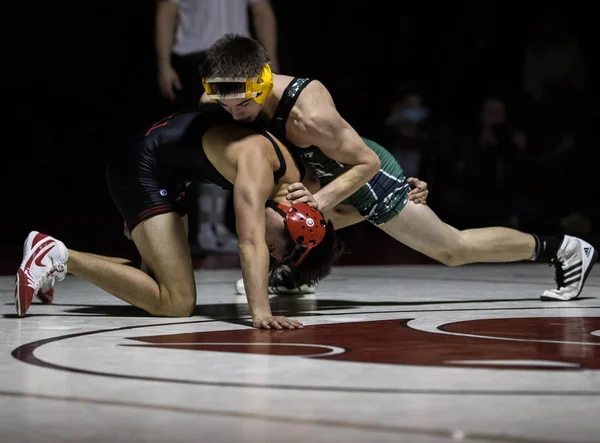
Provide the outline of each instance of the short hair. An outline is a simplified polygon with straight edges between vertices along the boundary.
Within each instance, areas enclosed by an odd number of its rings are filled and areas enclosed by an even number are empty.
[[[294,260],[298,258],[293,256],[291,252],[295,249],[295,244],[287,228],[288,241],[286,245],[286,256],[282,259],[274,262],[271,268],[269,276],[269,286],[278,287],[276,268],[285,264],[291,272],[289,276],[292,284],[297,288],[303,285],[315,285],[329,275],[332,271],[333,266],[344,251],[344,242],[338,237],[332,222],[330,220],[326,222],[326,233],[322,241],[317,246],[313,247],[304,259],[298,266],[294,266]]]
[[[207,50],[205,58],[200,68],[200,76],[205,79],[217,77],[241,77],[248,78],[260,75],[264,68],[264,66],[270,62],[269,54],[261,43],[253,38],[231,33],[227,33],[220,38]],[[218,94],[231,94],[239,92],[240,83],[216,83],[212,86]]]

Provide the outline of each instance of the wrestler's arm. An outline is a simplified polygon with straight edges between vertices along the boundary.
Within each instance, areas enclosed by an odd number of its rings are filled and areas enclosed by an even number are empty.
[[[271,193],[274,183],[272,169],[267,159],[257,153],[252,149],[238,150],[237,169],[233,194],[236,225],[239,243],[239,250],[243,280],[251,314],[253,319],[272,316],[268,294],[269,250],[265,238],[266,225],[265,218],[265,203]]]
[[[269,329],[290,329],[301,328],[302,324],[297,321],[288,319],[282,316],[273,316],[270,306],[268,292],[269,252],[265,237],[266,228],[265,213],[265,205],[274,187],[273,167],[267,159],[250,144],[242,149],[238,149],[237,168],[233,194],[235,215],[242,274],[245,290],[254,327]],[[263,140],[267,140],[257,135]]]
[[[302,179],[302,183],[297,183],[303,185],[309,194],[305,194],[307,197],[318,192],[320,189],[320,184],[319,179],[312,166],[302,157],[301,161],[303,165],[305,173]]]
[[[305,174],[301,182],[292,183],[288,188],[288,199],[294,203],[305,203],[313,207],[318,207],[318,203],[313,196],[320,190],[320,184],[319,179],[312,166],[303,159]],[[410,177],[406,179],[411,187],[407,198],[417,204],[427,204],[427,199],[429,192],[427,182],[421,180],[415,177]],[[331,212],[329,210],[338,208],[341,205],[339,204],[328,210],[323,211],[327,214]]]
[[[319,179],[314,170],[303,158],[302,160],[305,170],[305,174],[301,182],[291,184],[288,189],[294,196],[294,200],[309,204],[314,203],[314,195],[319,191],[320,187]],[[323,212],[326,219],[332,221],[336,229],[341,229],[364,221],[364,217],[360,214],[358,210],[350,205],[344,204],[339,204],[334,207]],[[414,201],[417,204],[426,204],[427,197],[429,193],[426,182],[413,177],[407,179],[412,188],[408,195],[410,200]]]
[[[366,145],[357,132],[339,114],[327,89],[319,82],[315,81],[310,84],[299,97],[296,104],[295,117],[287,126],[288,138],[297,145],[302,146],[316,145],[328,157],[348,166],[345,172],[338,176],[314,195],[320,210],[328,210],[344,200],[355,192],[376,174],[380,167],[380,160],[376,153]]]

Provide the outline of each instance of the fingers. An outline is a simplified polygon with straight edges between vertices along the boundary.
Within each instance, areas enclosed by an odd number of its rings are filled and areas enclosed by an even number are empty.
[[[428,190],[422,191],[418,189],[414,189],[416,190],[411,191],[408,195],[409,200],[415,202],[413,203],[417,203],[426,204],[426,200],[429,192]]]
[[[297,321],[286,318],[287,317],[278,316],[269,320],[268,322],[271,327],[277,329],[277,330],[288,329],[292,330],[298,328],[303,328],[302,324]]]
[[[290,330],[303,328],[303,324],[296,320],[292,320],[285,317],[278,316],[265,320],[260,321],[258,325],[254,325],[263,329],[272,329],[281,330],[286,329]]]
[[[271,329],[270,322],[268,321],[262,321],[260,324],[260,328],[265,329]]]
[[[407,177],[407,181],[411,186],[412,187],[410,188],[423,190],[427,189],[427,182],[420,180],[417,178],[413,177],[409,177],[408,179]]]
[[[428,195],[428,191],[423,191],[425,192],[421,192],[409,193],[408,197],[410,201],[412,201],[417,204],[422,204],[426,205],[426,200]]]
[[[301,182],[297,182],[288,186],[288,190],[287,199],[293,201],[303,197],[313,195],[308,190]]]
[[[284,317],[288,325],[290,325],[289,329],[301,329],[303,328],[303,324],[296,320],[288,319]]]
[[[428,196],[429,192],[428,190],[424,190],[416,188],[415,188],[408,193],[409,197],[416,198],[423,198]]]
[[[314,208],[318,208],[318,204],[314,198],[313,194],[301,183],[294,183],[288,187],[288,192],[286,199],[291,202],[291,204],[301,203],[305,203]]]
[[[427,202],[425,198],[414,198],[416,199],[412,199],[413,203],[418,204],[427,205]]]
[[[318,209],[318,204],[311,198],[301,198],[299,199],[295,200],[291,203],[293,204],[300,203],[305,203],[310,207]]]
[[[408,198],[416,204],[420,204],[427,205],[426,200],[429,192],[427,188],[427,182],[419,180],[419,179],[414,177],[410,177],[406,179],[410,185],[412,189],[408,194]]]
[[[416,186],[416,182],[418,182],[418,179],[414,177],[409,177],[408,176],[407,181],[413,188]]]
[[[287,194],[287,199],[293,201],[297,200],[301,198],[312,198],[312,194],[308,191],[306,190],[296,191]]]
[[[297,182],[288,186],[288,192],[292,192],[300,190],[306,190],[306,188],[303,183],[299,182]]]
[[[314,199],[311,194],[311,196],[305,196],[297,198],[290,200],[291,205],[298,203],[305,203],[309,206],[318,209],[318,205]]]

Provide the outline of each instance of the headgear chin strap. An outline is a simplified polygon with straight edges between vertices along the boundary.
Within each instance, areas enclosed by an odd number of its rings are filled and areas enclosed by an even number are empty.
[[[224,77],[202,78],[202,82],[207,95],[214,103],[219,99],[226,99],[253,98],[257,103],[262,104],[265,102],[273,87],[273,78],[270,66],[266,63],[262,72],[258,77],[244,78],[246,77]],[[229,94],[225,94],[215,93],[212,87],[213,83],[241,83],[245,84],[244,92]]]
[[[271,208],[281,210],[285,213],[287,229],[295,244],[294,249],[289,257],[295,257],[300,253],[299,258],[294,262],[294,266],[298,266],[306,257],[311,250],[322,242],[326,233],[326,221],[320,212],[316,209],[309,206],[305,203],[297,203],[291,206],[291,207],[271,201],[266,202]]]

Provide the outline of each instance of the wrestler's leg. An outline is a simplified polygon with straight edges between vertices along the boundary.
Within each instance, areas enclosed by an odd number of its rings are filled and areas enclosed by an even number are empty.
[[[155,279],[141,270],[97,256],[83,252],[69,250],[68,269],[70,273],[87,280],[124,301],[140,308],[153,315],[178,317],[191,315],[196,305],[196,289],[191,258],[184,225],[179,215],[174,212],[158,215],[143,221],[133,229],[132,238],[142,258],[143,264],[149,268]]]
[[[383,231],[404,244],[446,265],[455,266],[470,263],[493,262],[511,262],[527,260],[534,256],[536,243],[532,235],[508,228],[502,227],[493,227],[476,229],[458,230],[442,221],[429,206],[408,202],[404,208],[392,219],[380,227]]]

